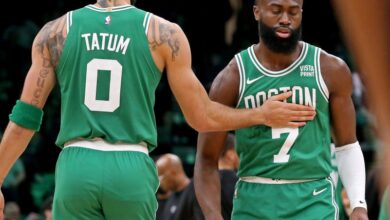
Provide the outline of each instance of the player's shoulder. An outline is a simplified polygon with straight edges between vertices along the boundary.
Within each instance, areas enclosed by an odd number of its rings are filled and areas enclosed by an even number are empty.
[[[171,30],[182,31],[181,27],[176,23],[170,21],[157,15],[153,14],[151,17],[151,22],[157,24],[158,24],[160,29],[163,28],[167,28]]]
[[[233,58],[232,58],[226,67],[225,70],[229,72],[235,74],[233,73],[238,73],[239,71],[237,60],[235,57]]]
[[[226,81],[227,79],[236,78],[238,77],[239,71],[237,60],[234,58],[232,58],[228,64],[221,70],[215,78],[213,82],[218,84],[218,83]],[[232,77],[235,76],[237,77]]]
[[[352,82],[352,77],[351,72],[348,66],[344,60],[321,49],[320,59],[320,63],[321,73],[330,92],[337,91],[341,88],[341,89],[346,88],[350,88],[348,87]]]
[[[339,72],[349,72],[349,70],[348,66],[344,60],[339,57],[329,53],[324,50],[321,49],[320,52],[320,58],[321,72],[325,73],[330,72],[330,73]]]
[[[43,26],[36,36],[33,43],[33,55],[42,55],[46,54],[44,57],[47,57],[47,55],[51,58],[51,62],[55,67],[58,63],[59,59],[58,59],[61,54],[67,33],[66,14],[62,16],[48,22]]]
[[[44,25],[38,33],[36,39],[42,41],[47,42],[58,34],[66,34],[66,14],[59,17],[48,22]]]

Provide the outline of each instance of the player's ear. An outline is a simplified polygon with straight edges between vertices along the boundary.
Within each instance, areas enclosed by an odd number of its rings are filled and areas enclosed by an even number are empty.
[[[256,21],[259,21],[260,17],[261,11],[259,7],[260,6],[255,5],[253,6],[253,10],[254,16]]]

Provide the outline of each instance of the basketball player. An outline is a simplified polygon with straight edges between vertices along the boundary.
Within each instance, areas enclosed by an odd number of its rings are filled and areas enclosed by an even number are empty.
[[[63,149],[58,159],[56,170],[56,186],[53,204],[53,219],[154,219],[157,206],[155,195],[158,185],[158,180],[154,163],[148,155],[157,145],[155,116],[153,110],[155,98],[155,91],[163,70],[167,69],[167,77],[172,90],[180,105],[189,124],[199,131],[225,130],[257,124],[298,127],[303,125],[314,117],[315,112],[310,107],[283,103],[292,93],[286,93],[273,97],[268,104],[254,110],[235,110],[209,100],[205,91],[191,69],[191,52],[185,35],[177,25],[132,6],[129,0],[100,0],[96,3],[67,13],[61,17],[46,24],[37,35],[32,46],[32,65],[27,75],[21,97],[17,102],[10,116],[10,122],[4,134],[0,147],[0,185],[15,160],[22,154],[34,133],[39,130],[43,113],[42,109],[49,94],[56,82],[60,85],[62,106],[61,125],[56,144]],[[0,213],[2,213],[4,201],[0,192]]]
[[[300,40],[303,0],[257,0],[254,4],[253,11],[259,26],[260,42],[237,54],[227,67],[221,71],[213,83],[210,93],[211,99],[230,106],[242,109],[251,109],[262,106],[270,97],[290,90],[293,94],[287,101],[315,107],[317,114],[314,120],[299,128],[285,128],[263,125],[258,125],[236,130],[236,147],[240,160],[238,172],[239,180],[237,184],[233,204],[232,219],[338,219],[338,209],[335,199],[335,188],[329,176],[332,170],[330,145],[331,139],[331,127],[333,131],[333,139],[336,145],[336,157],[340,176],[350,199],[353,210],[350,219],[367,219],[365,196],[365,169],[363,155],[355,134],[355,113],[351,97],[352,89],[351,73],[346,64],[340,59],[314,46]],[[219,133],[204,133],[199,135],[197,157],[195,169],[195,187],[198,200],[207,219],[221,219],[220,196],[220,187],[217,168],[218,160],[227,132]]]

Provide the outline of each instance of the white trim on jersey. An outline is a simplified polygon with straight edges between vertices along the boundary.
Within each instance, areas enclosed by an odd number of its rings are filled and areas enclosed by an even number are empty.
[[[147,12],[144,19],[143,25],[145,29],[145,33],[147,36],[148,32],[149,26],[151,18],[153,14],[148,12]]]
[[[332,203],[335,209],[335,214],[334,219],[336,220],[340,219],[338,218],[339,216],[339,210],[338,205],[336,201],[335,192],[336,194],[335,190],[336,188],[333,181],[329,178],[326,178],[326,182],[327,180],[330,184],[332,197]]]
[[[66,15],[66,19],[67,33],[68,35],[71,25],[72,27],[72,19],[73,11],[69,11]]]
[[[315,52],[314,64],[316,76],[316,82],[319,89],[322,95],[328,103],[329,97],[329,92],[327,87],[323,79],[321,71],[320,63],[320,59],[321,49],[316,47]]]
[[[294,180],[280,179],[269,178],[256,176],[246,176],[244,177],[240,177],[239,180],[242,181],[252,183],[271,184],[286,184],[301,183],[315,181],[319,179],[298,179]]]
[[[146,12],[145,15],[143,22],[143,26],[145,29],[146,25],[146,22],[148,18],[149,14],[149,12]]]
[[[130,5],[124,5],[111,7],[103,8],[98,7],[94,5],[91,4],[86,6],[85,7],[98,12],[108,12],[119,11],[135,8],[134,6]]]
[[[245,89],[245,70],[242,59],[241,54],[237,54],[235,57],[236,61],[238,65],[239,73],[240,77],[239,90],[239,99],[236,105],[236,109],[238,107],[242,99]]]
[[[321,69],[320,57],[321,53],[321,49],[319,47],[318,49],[318,53],[316,59],[317,64],[318,68],[319,80],[321,90],[322,89],[326,96],[327,97],[329,98],[329,91],[322,76]]]
[[[148,154],[148,150],[147,146],[145,142],[142,142],[138,144],[128,144],[122,143],[112,144],[105,141],[101,139],[95,139],[93,140],[83,140],[73,141],[65,143],[64,148],[71,147],[78,147],[92,149],[102,151],[132,151],[141,152],[147,154]]]
[[[301,52],[299,56],[291,65],[286,68],[282,70],[276,71],[272,71],[266,68],[260,63],[255,54],[254,49],[254,44],[250,47],[248,52],[251,60],[256,68],[262,73],[267,76],[272,77],[278,77],[286,75],[293,71],[305,58],[308,51],[309,45],[308,47],[307,43],[303,42],[303,47]]]

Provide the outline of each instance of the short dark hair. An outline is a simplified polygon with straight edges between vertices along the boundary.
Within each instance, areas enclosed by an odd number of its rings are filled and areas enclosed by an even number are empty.
[[[227,151],[230,150],[235,149],[235,135],[232,133],[228,133],[228,134],[225,140],[224,145],[223,151],[222,151],[220,156],[223,157],[224,157]]]

